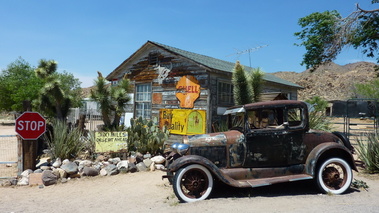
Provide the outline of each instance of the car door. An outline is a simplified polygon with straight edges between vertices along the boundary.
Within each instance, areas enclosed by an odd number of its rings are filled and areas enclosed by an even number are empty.
[[[246,135],[246,146],[247,150],[245,162],[243,166],[246,167],[274,167],[287,165],[291,147],[291,143],[285,143],[289,133],[287,127],[284,123],[284,108],[273,108],[271,109],[258,109],[247,111],[248,120],[250,127],[250,131]]]

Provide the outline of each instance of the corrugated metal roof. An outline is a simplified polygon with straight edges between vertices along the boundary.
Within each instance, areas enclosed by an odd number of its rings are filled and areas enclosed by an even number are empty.
[[[234,67],[235,63],[230,62],[203,55],[187,51],[177,48],[166,45],[151,41],[147,41],[162,48],[174,53],[182,56],[202,65],[212,69],[228,72],[233,72]],[[294,87],[298,88],[302,88],[301,86],[292,82],[288,81],[267,73],[265,73],[264,78],[264,80],[276,83]],[[251,67],[245,66],[246,70],[252,69]]]

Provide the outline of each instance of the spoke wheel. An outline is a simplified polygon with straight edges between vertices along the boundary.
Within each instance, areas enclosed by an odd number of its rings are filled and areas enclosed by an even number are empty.
[[[340,158],[332,158],[327,160],[318,168],[317,175],[317,183],[322,192],[326,193],[337,194],[341,194],[345,192],[349,188],[352,181],[352,171],[350,165],[344,160]]]
[[[211,174],[208,169],[203,166],[197,164],[193,164],[186,167],[182,168],[176,172],[173,182],[174,182],[173,187],[175,193],[179,200],[183,202],[192,202],[206,199],[210,194],[212,190],[213,186],[213,179]]]

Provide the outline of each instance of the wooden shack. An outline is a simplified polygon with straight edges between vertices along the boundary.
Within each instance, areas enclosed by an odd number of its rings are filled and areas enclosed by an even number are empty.
[[[235,64],[207,56],[183,50],[151,41],[147,41],[146,43],[110,73],[106,78],[114,84],[125,76],[130,79],[134,92],[130,95],[134,98],[127,107],[127,111],[134,117],[143,117],[149,119],[153,117],[159,118],[159,125],[165,125],[169,127],[171,135],[187,135],[213,132],[212,123],[222,121],[222,115],[227,108],[234,105],[233,96],[232,73]],[[265,95],[261,97],[273,97],[273,99],[284,98],[297,100],[297,91],[301,86],[266,73],[264,76],[265,81],[263,91]]]

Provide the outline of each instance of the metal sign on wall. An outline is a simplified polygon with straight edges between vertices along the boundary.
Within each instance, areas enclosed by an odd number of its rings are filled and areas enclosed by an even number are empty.
[[[198,81],[194,76],[188,75],[187,76],[183,76],[178,82],[176,86],[177,91],[176,96],[179,99],[181,108],[194,108],[194,103],[197,98],[199,98],[200,94],[200,86]]]
[[[170,133],[175,134],[185,135],[204,134],[206,129],[206,111],[204,110],[177,109],[160,109],[160,116],[159,125],[161,128],[164,126],[168,127]]]

